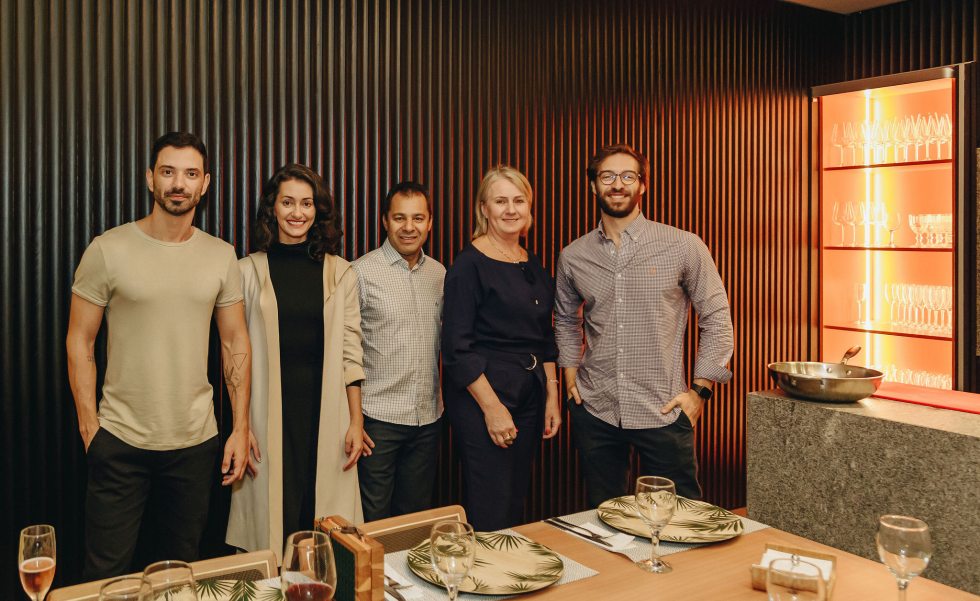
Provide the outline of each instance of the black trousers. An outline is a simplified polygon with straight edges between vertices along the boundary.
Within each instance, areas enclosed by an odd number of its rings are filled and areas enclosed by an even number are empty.
[[[148,500],[154,499],[155,515],[146,514],[145,518],[154,521],[153,535],[154,559],[196,560],[201,536],[207,519],[210,494],[214,480],[218,475],[218,436],[189,448],[165,451],[151,451],[130,446],[101,427],[91,442],[87,453],[88,473],[85,514],[86,551],[84,573],[85,580],[102,579],[141,570],[143,566],[131,566]]]
[[[423,426],[412,426],[389,423],[364,416],[364,429],[374,442],[375,446],[370,456],[362,456],[358,461],[357,466],[364,520],[371,521],[432,508],[436,476],[441,425],[439,421]]]
[[[453,437],[462,462],[464,485],[464,504],[469,522],[479,531],[490,531],[510,527],[523,522],[524,502],[529,488],[531,469],[542,440],[545,395],[543,369],[539,365],[535,371],[527,371],[521,365],[503,361],[489,360],[484,374],[501,401],[509,410],[518,432],[515,442],[506,449],[496,446],[490,438],[482,410],[468,391],[457,389],[446,396],[446,408],[453,430]]]
[[[607,499],[634,493],[634,483],[627,482],[630,446],[634,447],[640,456],[643,475],[662,476],[674,480],[677,494],[692,499],[701,499],[701,489],[697,479],[697,465],[694,446],[693,427],[688,417],[682,412],[674,423],[660,428],[626,429],[609,424],[591,415],[583,405],[577,405],[573,399],[568,399],[567,404],[572,422],[573,439],[579,453],[587,489],[587,497],[590,507],[596,507]]]

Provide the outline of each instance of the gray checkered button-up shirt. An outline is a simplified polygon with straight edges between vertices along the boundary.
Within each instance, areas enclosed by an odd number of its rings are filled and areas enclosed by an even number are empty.
[[[698,313],[699,343],[693,377],[726,383],[733,376],[727,367],[733,352],[733,330],[726,290],[707,248],[697,235],[647,219],[641,214],[623,231],[619,249],[600,227],[571,243],[561,253],[557,267],[555,325],[560,367],[578,367],[577,386],[588,412],[605,422],[628,429],[661,427],[673,423],[681,413],[679,408],[663,416],[661,407],[689,388],[684,365],[684,344],[690,305]]]
[[[363,358],[366,378],[362,386],[362,412],[372,418],[394,424],[420,426],[435,422],[442,413],[441,391],[439,383],[439,363],[443,285],[446,270],[441,263],[422,254],[414,267],[410,270],[407,262],[386,240],[382,246],[357,259],[352,265],[359,278]]]

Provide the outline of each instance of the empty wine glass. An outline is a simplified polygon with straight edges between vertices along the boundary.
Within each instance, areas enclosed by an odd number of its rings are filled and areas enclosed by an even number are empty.
[[[949,144],[949,155],[952,159],[952,123],[949,113],[944,113],[939,119],[939,144]],[[937,158],[942,158],[941,149]]]
[[[867,311],[867,306],[870,296],[870,283],[856,283],[854,286],[854,294],[856,302],[856,317],[857,315],[856,324],[863,326],[867,325],[871,322],[864,317]]]
[[[99,601],[152,601],[152,588],[149,582],[141,576],[126,576],[114,579],[101,586],[99,597]]]
[[[840,245],[844,246],[844,223],[842,220],[842,215],[843,211],[841,202],[836,202],[835,200],[832,210],[832,221],[834,225],[840,227]],[[831,237],[831,246],[833,241]]]
[[[475,558],[476,544],[475,534],[471,525],[467,523],[454,520],[445,520],[436,523],[432,528],[430,536],[430,554],[432,565],[445,584],[449,601],[454,601],[457,597],[459,587],[472,567]]]
[[[932,555],[932,546],[928,526],[923,520],[912,517],[898,515],[883,515],[879,519],[876,541],[878,552],[882,562],[893,574],[897,579],[899,601],[904,601],[910,580],[925,570]]]
[[[18,562],[21,584],[28,597],[33,601],[42,601],[50,588],[54,577],[56,564],[56,540],[54,526],[46,525],[33,525],[25,528],[21,531],[19,541]]]
[[[843,166],[844,162],[843,153],[844,145],[841,139],[840,127],[838,123],[834,123],[832,127],[831,138],[831,146],[839,149],[839,166]]]
[[[843,128],[842,137],[842,144],[851,150],[851,165],[856,164],[855,151],[856,149],[857,137],[855,133],[853,125],[851,122],[846,122]]]
[[[159,601],[198,601],[196,584],[191,567],[187,562],[169,560],[165,560],[151,564],[144,569],[143,576],[151,586],[154,600]]]
[[[820,571],[814,564],[803,561],[795,556],[791,558],[782,558],[773,560],[768,566],[766,582],[766,588],[769,601],[824,601],[826,597],[826,586]]]
[[[289,535],[285,541],[281,574],[281,590],[286,601],[328,601],[333,599],[337,578],[334,556],[329,535],[319,531],[299,531]]]
[[[674,481],[666,478],[657,476],[642,476],[637,479],[635,499],[638,517],[650,528],[652,546],[651,559],[635,562],[639,567],[646,571],[656,573],[668,573],[672,571],[672,567],[661,559],[659,553],[660,532],[669,522],[675,511],[677,501]]]
[[[885,210],[883,224],[889,235],[889,247],[894,248],[896,247],[895,240],[895,232],[901,227],[902,219],[902,214],[898,211]]]
[[[852,233],[852,240],[849,246],[856,246],[856,232],[855,228],[857,217],[857,213],[856,202],[850,201],[845,204],[841,218],[843,223],[850,226]]]
[[[909,214],[908,216],[910,229],[912,230],[916,237],[914,247],[918,248],[922,247],[922,232],[923,234],[921,216]]]

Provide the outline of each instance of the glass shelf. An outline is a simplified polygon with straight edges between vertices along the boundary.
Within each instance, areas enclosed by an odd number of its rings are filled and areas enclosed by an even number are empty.
[[[930,334],[915,330],[898,326],[890,326],[886,324],[874,323],[866,327],[855,324],[851,325],[840,325],[824,324],[823,327],[834,330],[857,332],[893,336],[942,341],[952,341],[952,337],[936,334]]]
[[[893,247],[871,246],[824,246],[823,250],[846,251],[876,251],[899,252],[942,252],[949,253],[953,252],[953,248],[945,247]]]
[[[832,167],[823,167],[822,171],[845,171],[865,169],[896,168],[947,164],[952,165],[953,159],[936,159],[934,160],[927,160],[892,163],[879,163],[856,165],[852,165]]]

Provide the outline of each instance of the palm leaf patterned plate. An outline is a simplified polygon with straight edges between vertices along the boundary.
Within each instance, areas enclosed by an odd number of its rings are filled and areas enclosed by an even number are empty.
[[[689,543],[705,543],[722,541],[741,535],[744,528],[740,517],[727,510],[707,503],[678,496],[676,510],[669,524],[661,531],[660,540],[666,542]],[[610,499],[602,503],[597,510],[598,516],[602,521],[616,529],[635,535],[650,538],[649,527],[638,517],[634,495],[629,495]]]
[[[563,574],[564,566],[562,559],[554,552],[545,546],[519,535],[491,532],[477,532],[475,536],[477,543],[473,567],[458,589],[462,592],[491,595],[509,595],[539,590],[557,582]],[[419,577],[437,586],[445,586],[434,568],[430,560],[429,541],[425,540],[408,552],[407,558],[410,569]]]

